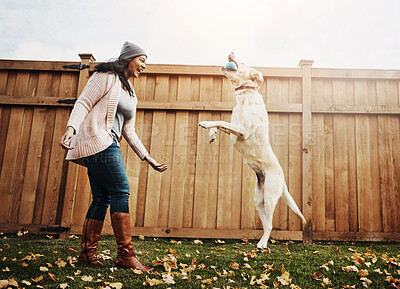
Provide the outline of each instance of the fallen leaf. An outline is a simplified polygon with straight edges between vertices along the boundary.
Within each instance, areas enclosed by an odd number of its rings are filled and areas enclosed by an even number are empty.
[[[163,279],[162,279],[164,283],[169,285],[174,284],[175,284],[175,282],[172,275],[170,273],[166,273],[162,275]]]
[[[60,283],[58,287],[62,289],[64,289],[70,286],[66,283],[61,283],[61,285]]]
[[[231,261],[230,265],[228,266],[232,269],[237,270],[239,269],[239,264],[234,261]]]
[[[361,269],[358,274],[360,278],[361,277],[365,277],[369,275],[368,270],[364,269]]]
[[[12,279],[8,279],[8,284],[9,286],[13,286],[19,288],[18,283],[15,279],[11,278]]]
[[[43,272],[47,272],[49,269],[46,267],[42,266],[38,269]]]
[[[320,253],[320,251],[316,251],[312,252],[312,255],[319,255]]]
[[[142,235],[140,235],[139,238],[141,240],[145,240],[145,237]]]
[[[68,248],[68,252],[73,253],[77,253],[78,251],[72,248]]]
[[[204,243],[200,240],[194,240],[193,243],[197,245],[201,245]]]
[[[282,275],[277,277],[277,279],[281,284],[285,286],[290,284],[291,282],[290,273],[287,271],[285,271]]]
[[[332,282],[328,279],[330,278],[324,278],[322,279],[323,283],[323,284],[328,285],[332,284],[330,283]]]
[[[161,285],[163,284],[163,281],[158,279],[151,279],[147,277],[146,276],[146,281],[150,286]]]
[[[36,283],[41,282],[39,281],[43,280],[43,276],[41,275],[39,276],[34,279],[32,278],[31,280]]]
[[[7,266],[6,268],[1,271],[5,272],[10,272],[10,270]]]
[[[57,282],[58,280],[58,279],[54,274],[50,273],[48,273],[49,276],[52,281]]]
[[[342,270],[348,272],[359,272],[358,268],[354,266],[348,266],[346,267],[342,267]]]
[[[93,279],[93,277],[91,276],[82,276],[81,279],[82,281],[91,282]]]
[[[109,286],[113,288],[120,289],[124,286],[123,285],[121,282],[116,282],[112,283],[109,283]]]
[[[318,279],[322,278],[323,274],[318,271],[316,273],[315,271],[312,275],[313,280],[314,279]]]
[[[55,264],[60,268],[65,267],[67,263],[64,261],[60,259],[59,259],[55,261]]]
[[[131,267],[131,269],[135,274],[140,275],[144,272],[138,269],[132,269]]]
[[[22,280],[21,283],[27,285],[27,286],[31,286],[31,282],[24,280]],[[1,288],[1,287],[0,286],[0,288]]]

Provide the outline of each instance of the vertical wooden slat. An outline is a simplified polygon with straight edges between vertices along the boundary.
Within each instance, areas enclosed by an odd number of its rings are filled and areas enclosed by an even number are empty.
[[[396,199],[396,195],[398,195],[399,185],[399,180],[398,173],[400,166],[396,161],[400,156],[399,152],[400,142],[400,138],[399,133],[400,129],[398,116],[378,116],[378,122],[379,158],[380,180],[380,188],[382,200],[382,228],[383,232],[395,232],[399,230],[398,215],[398,199]],[[381,105],[390,105],[394,106],[399,105],[398,96],[397,83],[384,80],[377,80],[377,102]]]
[[[18,153],[15,166],[16,165],[14,173],[14,178],[12,186],[12,192],[13,192],[11,200],[10,208],[13,208],[10,213],[9,220],[10,223],[16,223],[18,219],[18,215],[20,211],[21,198],[22,194],[22,188],[24,180],[28,147],[31,130],[32,118],[33,112],[33,108],[29,107],[24,109],[23,113],[20,116],[22,119],[23,124],[19,143],[18,147],[13,148],[18,150]],[[15,87],[15,94],[19,97],[25,97],[29,94],[28,91],[30,76],[30,72],[28,71],[18,72]]]
[[[232,189],[233,179],[237,177],[232,175],[233,171],[233,152],[234,148],[232,143],[230,141],[230,135],[220,132],[221,135],[219,139],[220,141],[219,162],[218,191],[217,224],[217,228],[226,229],[232,229],[232,215],[235,213],[232,207],[233,203]],[[217,83],[221,86],[222,101],[230,101],[233,97],[233,90],[229,87],[223,86],[225,82],[221,81],[221,83]],[[228,122],[231,122],[231,113],[221,113],[221,120]]]
[[[8,223],[12,207],[11,206],[11,201],[13,194],[13,185],[17,170],[17,166],[18,150],[15,148],[19,148],[23,125],[23,121],[24,107],[15,107],[11,109],[10,118],[4,154],[3,164],[7,164],[7,170],[3,169],[0,176],[0,196],[2,200],[3,204],[0,213],[0,223]]]
[[[349,231],[349,188],[348,184],[349,178],[348,170],[349,164],[349,154],[348,150],[349,146],[347,117],[338,115],[339,116],[334,116],[333,121],[334,130],[333,134],[334,160],[334,204],[335,204],[334,208],[335,212],[334,215],[335,219],[336,231],[341,232],[345,232]],[[346,104],[345,81],[341,80],[333,80],[333,104]]]
[[[168,170],[163,173],[163,179],[161,187],[160,202],[158,220],[158,226],[164,228],[168,227],[169,209],[170,206],[171,192],[174,189],[171,187],[173,172],[172,168],[173,162],[173,156],[175,145],[174,146],[175,138],[175,114],[177,114],[173,111],[171,112],[167,112],[166,119],[166,128],[163,128],[166,130],[165,151],[165,155],[162,160],[166,162],[168,166]],[[178,85],[178,77],[170,76],[168,81],[169,85],[167,90],[168,94],[167,100],[171,102],[176,101],[177,97]]]
[[[335,174],[334,167],[334,130],[333,115],[325,115],[324,120],[325,142],[324,140],[325,148],[325,187],[325,220],[326,224],[325,231],[335,231],[335,187],[334,178]],[[324,104],[328,104],[332,103],[332,80],[324,80],[323,88],[323,92],[322,99]]]
[[[157,227],[158,224],[160,201],[160,196],[163,192],[161,190],[162,186],[163,174],[158,172],[151,168],[149,171],[147,183],[147,192],[145,212],[144,225],[146,227]],[[154,111],[153,116],[151,144],[152,142],[150,155],[158,161],[162,161],[164,155],[166,150],[165,141],[167,136],[165,127],[166,121],[166,111]],[[156,76],[155,99],[159,101],[166,101],[168,98],[168,76]]]
[[[289,117],[289,150],[288,155],[289,159],[287,183],[290,193],[301,211],[302,200],[301,179],[301,173],[302,161],[301,157],[302,153],[301,148],[301,137],[302,139],[301,128],[302,122],[300,114],[291,114]],[[301,103],[301,82],[291,78],[289,89],[289,103]],[[301,231],[301,220],[293,211],[289,209],[289,220],[288,227],[289,231]]]
[[[380,203],[373,203],[373,192],[380,190],[376,187],[374,179],[379,178],[379,171],[376,173],[376,169],[377,162],[375,162],[377,141],[376,137],[377,133],[376,117],[370,116],[357,116],[356,119],[357,165],[357,181],[359,209],[359,221],[360,231],[365,231],[369,232],[373,231],[377,220],[374,219],[374,212],[380,207]],[[355,98],[356,104],[361,104],[370,103],[373,99],[372,94],[373,90],[368,88],[368,82],[365,80],[357,80],[355,83]]]
[[[288,123],[289,119],[287,114],[269,113],[269,120],[270,142],[273,150],[282,168],[286,182],[288,180],[288,167],[289,127]],[[287,104],[289,99],[288,96],[288,82],[277,79],[269,79],[267,89],[268,97],[268,101],[275,103],[283,103]],[[273,221],[273,227],[277,229],[283,230],[287,229],[288,213],[288,205],[281,199],[279,199],[274,212]]]
[[[182,228],[183,224],[185,185],[185,179],[187,168],[187,154],[186,156],[188,142],[187,135],[188,119],[189,116],[187,112],[176,112],[175,125],[174,147],[172,161],[172,169],[171,190],[169,208],[170,212],[168,222],[168,226],[172,228]],[[180,76],[178,79],[177,100],[186,100],[190,99],[190,88],[191,79],[187,76]]]
[[[303,241],[306,243],[312,243],[312,172],[312,142],[313,138],[312,133],[312,125],[311,108],[312,104],[311,91],[311,68],[313,61],[307,60],[301,60],[299,64],[302,69],[302,100],[303,105],[302,120],[302,145],[303,149],[302,166],[302,174],[303,208],[303,214],[307,222],[307,224],[303,226]]]
[[[357,171],[356,148],[356,132],[355,116],[347,116],[347,120],[348,156],[348,183],[349,197],[348,201],[349,213],[349,230],[354,232],[358,230],[358,216],[357,189]],[[354,84],[352,80],[346,80],[346,103],[351,105],[355,105],[355,101]]]
[[[208,138],[208,131],[203,129],[199,129],[197,139],[196,177],[194,203],[194,209],[193,228],[214,228],[216,220],[216,204],[217,184],[215,180],[218,175],[218,161],[213,158],[218,155],[219,135],[217,133],[217,140],[213,143],[209,145]],[[213,79],[210,77],[201,77],[200,82],[200,100],[202,101],[213,100]],[[204,121],[217,120],[214,114],[207,112],[199,112],[198,120],[199,122]],[[211,203],[215,200],[214,204]]]

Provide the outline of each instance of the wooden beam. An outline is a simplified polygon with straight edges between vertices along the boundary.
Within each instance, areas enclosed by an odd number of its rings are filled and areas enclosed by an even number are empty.
[[[312,144],[313,138],[312,131],[312,117],[311,72],[311,67],[313,63],[313,60],[301,60],[299,64],[303,72],[302,85],[302,101],[303,105],[302,118],[302,175],[302,211],[307,223],[303,225],[303,242],[308,243],[312,243]]]
[[[400,79],[400,70],[388,70],[366,69],[332,69],[316,68],[312,68],[312,78],[334,78],[357,79]]]
[[[66,69],[62,67],[65,65],[79,65],[81,62],[61,61],[44,61],[22,60],[8,60],[0,59],[0,69],[5,70],[23,70],[46,71],[73,71],[79,74],[79,70],[73,69]]]
[[[400,114],[400,106],[396,105],[391,105],[393,106],[387,105],[317,105],[313,104],[312,107],[312,113],[323,113],[330,114],[328,113],[337,114],[383,114],[387,115],[396,114]]]
[[[313,231],[313,240],[316,241],[356,241],[379,242],[399,242],[400,238],[400,233],[396,232],[389,232],[391,233],[385,232],[317,232]]]
[[[146,69],[142,74],[174,74],[178,75],[182,74],[193,75],[207,75],[224,77],[220,71],[221,66],[191,65],[181,65],[159,64],[148,64]],[[45,61],[23,60],[8,60],[0,59],[0,69],[9,70],[25,70],[48,71],[74,71],[79,72],[79,70],[73,69],[66,69],[62,67],[65,65],[77,65],[81,64],[80,62],[62,61]],[[301,70],[298,68],[279,68],[253,67],[262,73],[266,77],[290,77],[292,78],[301,77]],[[96,66],[100,62],[91,62],[86,64],[90,66],[89,71],[93,72]],[[88,53],[79,55],[84,57],[92,54]]]
[[[251,239],[260,239],[263,234],[263,230],[256,230],[248,229],[250,230],[230,229],[204,229],[182,228],[172,228],[132,227],[131,230],[133,236],[159,237],[178,238],[199,238],[222,239],[240,239],[244,238]],[[271,239],[302,241],[302,231],[289,231],[273,230],[271,234]],[[111,225],[105,224],[102,231],[102,235],[112,235],[113,231]],[[81,234],[82,226],[72,225],[70,233],[73,234]]]

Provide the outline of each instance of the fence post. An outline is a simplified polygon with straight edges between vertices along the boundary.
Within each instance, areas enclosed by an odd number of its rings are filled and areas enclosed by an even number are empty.
[[[76,190],[76,184],[80,166],[71,162],[67,162],[69,163],[65,166],[67,170],[67,177],[65,187],[65,192],[64,203],[62,209],[61,226],[71,228],[73,220],[73,215],[74,205]],[[89,69],[82,69],[79,73],[78,87],[76,96],[79,97],[85,86],[90,76],[89,73]],[[88,65],[95,60],[94,56],[90,53],[83,53],[78,55],[80,56],[82,65]],[[69,235],[69,231],[60,234],[59,239],[66,239]]]
[[[300,60],[299,65],[302,70],[302,147],[302,208],[304,216],[308,224],[303,225],[303,243],[312,243],[312,144],[313,140],[312,119],[311,80],[312,82],[311,67],[314,61],[312,60]]]

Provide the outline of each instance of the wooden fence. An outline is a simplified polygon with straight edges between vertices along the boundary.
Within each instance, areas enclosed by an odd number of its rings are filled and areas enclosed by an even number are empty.
[[[400,172],[400,71],[325,69],[312,68],[312,61],[301,61],[298,68],[257,68],[265,77],[261,89],[269,114],[271,143],[284,171],[289,190],[309,223],[302,228],[299,218],[280,201],[275,211],[272,238],[310,241],[319,240],[355,240],[400,241]],[[206,238],[257,238],[262,235],[261,224],[254,207],[253,198],[255,175],[232,146],[227,135],[219,134],[216,143],[208,144],[208,132],[197,127],[201,120],[229,120],[234,103],[233,92],[226,78],[214,66],[148,65],[148,69],[134,83],[139,101],[136,123],[137,133],[154,158],[168,163],[169,169],[162,174],[150,169],[146,162],[141,162],[123,140],[121,147],[131,187],[130,208],[134,235]],[[0,231],[13,231],[21,229],[47,232],[59,227],[70,229],[70,233],[79,234],[90,200],[90,189],[85,168],[64,161],[65,152],[59,147],[59,140],[64,131],[72,105],[67,101],[78,97],[96,63],[90,54],[81,54],[82,63],[0,60],[0,200]],[[112,233],[109,215],[103,233]]]

